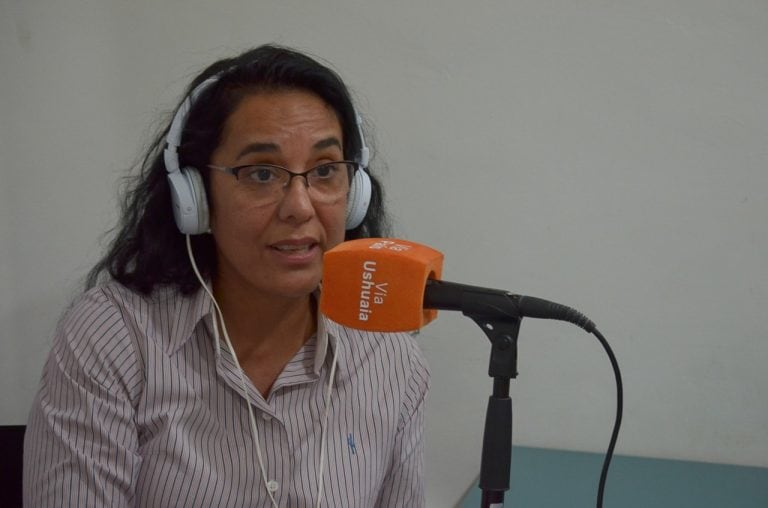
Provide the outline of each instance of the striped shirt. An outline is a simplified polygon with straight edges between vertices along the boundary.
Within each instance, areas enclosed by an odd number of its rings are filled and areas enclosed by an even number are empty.
[[[320,315],[317,334],[307,341],[279,375],[265,400],[248,379],[245,399],[241,379],[225,343],[217,344],[212,333],[214,307],[203,290],[186,297],[165,288],[145,298],[114,282],[89,291],[76,300],[60,322],[32,409],[25,440],[24,497],[26,506],[271,507],[256,457],[247,404],[254,408],[266,473],[279,507],[315,507],[317,500],[322,420],[333,352],[337,352],[337,366],[328,419],[322,505],[333,507],[424,507],[423,452],[424,403],[430,376],[422,353],[409,335],[364,332],[346,328]]]

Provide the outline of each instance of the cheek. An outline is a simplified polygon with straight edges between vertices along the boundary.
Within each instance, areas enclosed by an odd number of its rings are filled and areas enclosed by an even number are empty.
[[[344,241],[346,231],[345,227],[346,209],[346,201],[345,201],[318,211],[326,233],[326,238],[327,248],[329,249]]]
[[[240,193],[238,189],[231,189],[227,192],[220,189],[213,189],[210,205],[210,226],[214,235],[225,240],[229,243],[236,244],[240,241],[247,242],[266,228],[274,212],[274,206],[260,207],[254,207],[248,196]]]
[[[211,217],[211,232],[218,237],[226,237],[228,243],[235,244],[243,243],[248,244],[259,238],[265,233],[273,219],[274,207],[265,209],[243,206],[225,205],[212,212]]]

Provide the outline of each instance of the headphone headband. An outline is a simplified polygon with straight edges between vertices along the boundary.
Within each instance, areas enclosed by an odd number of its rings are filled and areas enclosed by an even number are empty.
[[[176,112],[173,119],[166,138],[166,146],[164,150],[164,160],[166,169],[168,173],[172,173],[176,171],[180,171],[178,156],[178,149],[181,143],[182,134],[192,105],[198,97],[200,95],[219,80],[220,74],[217,74],[201,82],[183,101]]]

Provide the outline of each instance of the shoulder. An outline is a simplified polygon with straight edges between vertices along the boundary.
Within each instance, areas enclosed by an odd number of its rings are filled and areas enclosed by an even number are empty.
[[[422,374],[429,379],[429,367],[425,358],[423,352],[414,335],[400,332],[396,333],[388,333],[378,332],[379,343],[396,345],[397,349],[408,359],[408,366],[411,374],[414,375]]]
[[[123,328],[122,324],[125,306],[117,288],[117,283],[93,288],[74,299],[61,318],[57,331],[57,339],[63,337],[77,346],[79,342],[109,339],[114,336],[120,335]]]
[[[63,333],[76,340],[94,339],[103,340],[125,334],[131,326],[143,321],[142,317],[148,315],[151,299],[133,291],[116,282],[111,282],[90,289],[73,300],[61,319],[58,332]]]
[[[336,332],[339,336],[348,354],[347,360],[349,370],[365,369],[374,366],[376,371],[384,375],[390,374],[400,379],[412,382],[417,379],[426,391],[431,373],[429,367],[422,351],[414,336],[407,333],[369,332],[338,325]]]
[[[109,284],[91,289],[75,298],[60,319],[55,333],[52,350],[44,374],[61,371],[71,380],[88,390],[101,387],[109,390],[124,383],[125,379],[132,378],[141,365],[141,358],[138,352],[136,337],[128,324],[126,309],[130,307],[127,288],[120,290],[117,284]]]
[[[67,332],[76,331],[81,340],[87,340],[91,342],[130,340],[142,349],[151,344],[168,353],[178,348],[191,334],[200,319],[210,311],[210,302],[196,293],[185,295],[170,287],[158,287],[148,296],[134,291],[114,281],[91,289],[76,299],[65,314],[61,322],[60,331]]]

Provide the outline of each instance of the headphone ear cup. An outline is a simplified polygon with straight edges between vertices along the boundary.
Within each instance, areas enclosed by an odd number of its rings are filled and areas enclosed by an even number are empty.
[[[194,168],[188,167],[179,171],[175,171],[168,174],[168,179],[171,191],[174,218],[180,233],[193,235],[206,233],[209,229],[209,217],[208,208],[204,185],[200,173]]]
[[[197,205],[197,213],[198,217],[197,221],[198,227],[195,234],[202,234],[210,232],[209,217],[209,211],[206,191],[202,176],[200,172],[195,168],[189,167],[185,169],[184,174],[188,177]]]
[[[367,213],[370,203],[372,192],[372,186],[370,177],[366,171],[362,168],[355,173],[351,184],[347,202],[346,219],[346,230],[354,229],[362,223]]]

